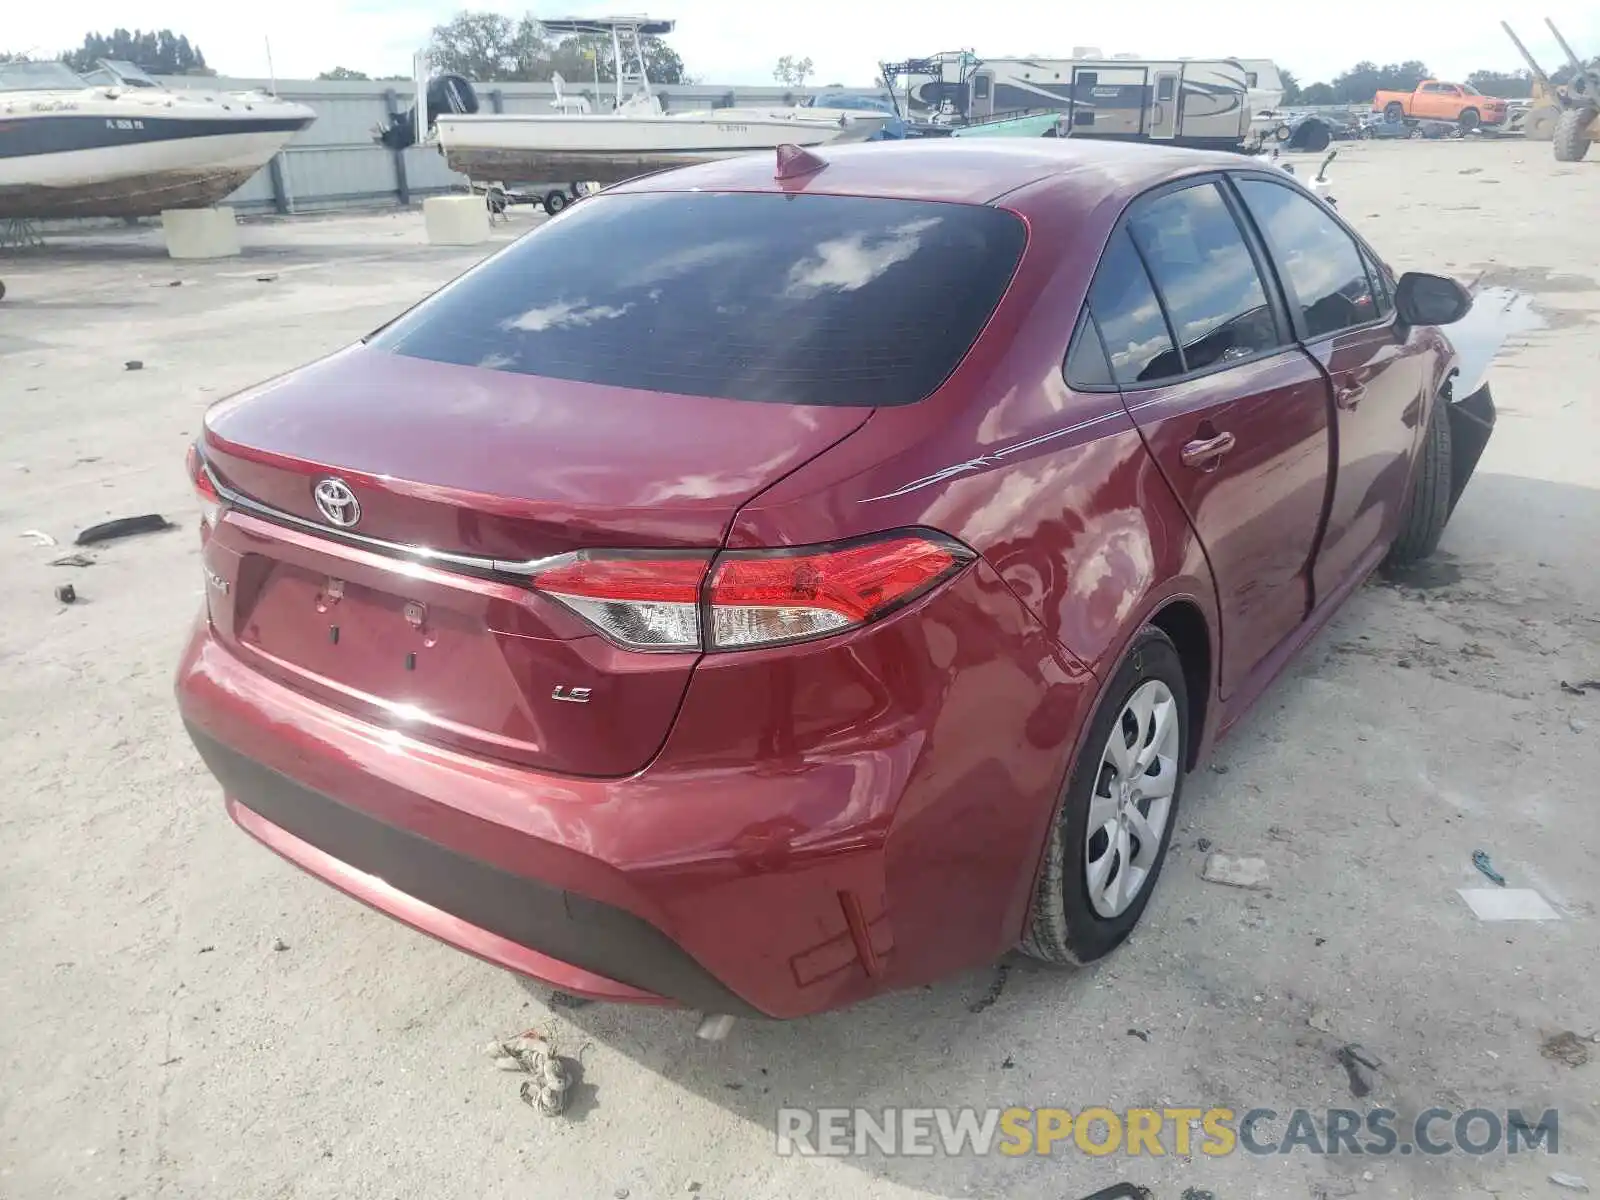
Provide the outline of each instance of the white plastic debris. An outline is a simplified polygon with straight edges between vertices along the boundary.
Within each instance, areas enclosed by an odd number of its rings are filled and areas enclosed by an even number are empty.
[[[1236,857],[1214,852],[1207,858],[1202,871],[1202,878],[1208,881],[1239,888],[1258,889],[1265,887],[1270,879],[1265,859]]]
[[[1561,1172],[1554,1172],[1548,1177],[1550,1182],[1561,1188],[1583,1193],[1587,1193],[1591,1190],[1583,1177],[1573,1174]]]
[[[1490,922],[1513,921],[1548,921],[1559,920],[1560,916],[1538,892],[1531,889],[1497,888],[1458,888],[1458,893],[1481,921]]]

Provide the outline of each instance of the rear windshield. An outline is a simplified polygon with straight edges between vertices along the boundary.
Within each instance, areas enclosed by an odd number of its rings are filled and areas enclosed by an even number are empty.
[[[1027,239],[1023,223],[1009,212],[982,206],[837,196],[684,192],[595,196],[509,247],[372,337],[370,345],[427,360],[660,392],[804,405],[889,406],[915,402],[935,390],[966,354],[1008,285]]]

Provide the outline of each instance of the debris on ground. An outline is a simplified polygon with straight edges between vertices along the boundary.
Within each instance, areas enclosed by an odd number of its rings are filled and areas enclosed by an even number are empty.
[[[149,513],[136,516],[120,518],[90,526],[79,533],[74,541],[79,546],[145,533],[162,531],[175,527],[160,514]]]
[[[276,952],[283,952],[289,950],[289,946],[282,938],[278,938],[273,941],[272,949]]]
[[[548,1117],[561,1116],[566,1109],[568,1093],[577,1076],[577,1064],[558,1055],[549,1041],[530,1030],[512,1039],[490,1043],[484,1048],[499,1070],[524,1073],[532,1077],[521,1084],[520,1093],[522,1100]]]
[[[1569,1066],[1574,1067],[1585,1065],[1591,1058],[1589,1040],[1581,1037],[1571,1030],[1566,1030],[1547,1038],[1540,1046],[1541,1055],[1553,1061],[1559,1061]]]
[[[1207,881],[1240,888],[1259,889],[1267,885],[1269,877],[1266,860],[1258,858],[1241,858],[1213,852],[1207,859],[1202,870],[1202,878]]]
[[[1003,962],[996,965],[994,975],[986,994],[969,1006],[969,1012],[975,1015],[980,1014],[996,1003],[1005,988],[1010,969],[1010,964]]]
[[[1548,1176],[1549,1181],[1557,1186],[1565,1189],[1585,1193],[1589,1193],[1590,1189],[1585,1179],[1581,1176],[1563,1172],[1554,1172]]]
[[[1514,921],[1553,921],[1561,919],[1561,915],[1534,889],[1521,888],[1513,889],[1503,885],[1489,888],[1458,888],[1457,892],[1479,920],[1489,922]]]
[[[77,599],[75,588],[70,584],[65,584],[54,587],[54,597],[63,604],[73,604]]]
[[[64,567],[88,567],[94,565],[95,560],[87,555],[79,553],[69,553],[50,560],[49,565]]]
[[[574,1009],[586,1007],[595,1002],[590,998],[571,994],[558,990],[553,990],[550,994],[548,999],[550,1004],[555,1007]]]
[[[216,948],[214,944],[209,944],[200,946],[197,953],[204,954],[214,952]]]
[[[266,274],[256,276],[256,282],[263,282],[263,283],[276,281],[279,277],[276,273],[272,274]]]
[[[1351,1093],[1356,1098],[1364,1098],[1372,1092],[1375,1082],[1373,1074],[1380,1065],[1380,1061],[1358,1044],[1352,1043],[1341,1046],[1335,1053],[1335,1058],[1346,1071]]]
[[[1569,726],[1574,733],[1582,733],[1586,731],[1588,727],[1586,722],[1579,718],[1575,717],[1571,717],[1568,722]]]
[[[1015,1065],[1014,1055],[1008,1053],[1001,1063],[1001,1069],[1014,1069]]]
[[[1475,868],[1486,877],[1499,886],[1504,887],[1508,884],[1506,879],[1493,868],[1489,855],[1481,849],[1473,851],[1472,862]]]
[[[19,536],[24,539],[28,540],[39,546],[53,546],[57,544],[56,539],[48,533],[38,530],[25,530]]]
[[[1584,696],[1592,689],[1600,689],[1600,679],[1587,679],[1575,683],[1564,680],[1559,681],[1560,689],[1565,693],[1577,696]]]
[[[1150,1035],[1148,1031],[1135,1028],[1130,1028],[1125,1031],[1127,1036],[1135,1037],[1147,1044],[1150,1040]]]
[[[1192,1187],[1187,1187],[1181,1195],[1180,1200],[1216,1200],[1215,1193],[1208,1190]]]
[[[1312,1028],[1327,1033],[1331,1033],[1333,1026],[1332,1014],[1322,1008],[1313,1008],[1307,1019],[1307,1024]]]
[[[1200,837],[1196,843],[1196,848],[1203,853],[1210,851],[1213,844],[1210,838]]]
[[[124,365],[126,371],[135,371],[142,370],[144,365],[142,360],[127,360]]]

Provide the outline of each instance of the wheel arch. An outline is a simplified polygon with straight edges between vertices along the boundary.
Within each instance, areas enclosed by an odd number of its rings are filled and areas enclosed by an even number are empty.
[[[1158,628],[1173,642],[1182,664],[1188,698],[1188,752],[1185,767],[1191,771],[1198,765],[1201,750],[1206,737],[1217,655],[1214,650],[1212,630],[1201,607],[1191,598],[1182,597],[1169,600],[1147,618],[1145,624]]]

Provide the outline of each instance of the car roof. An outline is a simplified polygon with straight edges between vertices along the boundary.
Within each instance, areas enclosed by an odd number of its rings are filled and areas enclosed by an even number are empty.
[[[652,174],[606,189],[611,192],[647,192],[675,190],[806,192],[984,204],[1039,181],[1057,180],[1061,190],[1082,193],[1084,199],[1140,192],[1169,178],[1200,171],[1254,166],[1253,160],[1237,155],[1134,143],[1076,139],[943,138],[857,143],[811,150],[828,165],[817,172],[781,181],[774,178],[777,157],[770,151]]]

